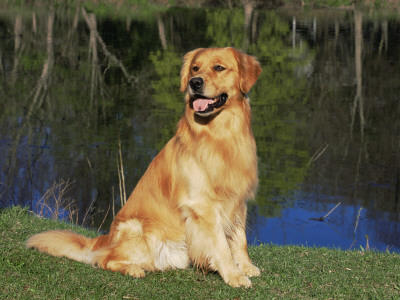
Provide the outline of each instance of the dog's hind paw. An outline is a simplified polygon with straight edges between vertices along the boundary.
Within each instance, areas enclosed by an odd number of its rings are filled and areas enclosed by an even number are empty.
[[[138,278],[142,278],[145,277],[145,273],[144,269],[136,265],[130,265],[130,266],[126,268],[126,274],[130,275],[130,276]]]

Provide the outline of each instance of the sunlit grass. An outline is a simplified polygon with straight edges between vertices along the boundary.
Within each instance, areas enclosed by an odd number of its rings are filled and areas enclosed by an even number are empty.
[[[96,236],[95,232],[70,224],[39,218],[18,207],[3,209],[0,214],[0,283],[1,287],[0,298],[11,299],[29,299],[33,298],[50,299],[62,298],[69,299],[178,299],[182,298],[221,299],[271,299],[275,298],[294,299],[394,299],[400,297],[400,255],[391,253],[379,253],[371,251],[344,251],[336,249],[265,245],[249,248],[250,255],[254,262],[262,271],[262,276],[252,279],[253,287],[249,289],[235,289],[225,285],[218,273],[204,273],[191,269],[149,273],[143,280],[99,269],[63,258],[55,258],[30,249],[26,249],[24,245],[27,238],[34,233],[50,229],[70,229],[88,236]]]

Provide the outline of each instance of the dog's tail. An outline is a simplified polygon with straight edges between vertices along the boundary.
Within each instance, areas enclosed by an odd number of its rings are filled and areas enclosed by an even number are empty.
[[[58,257],[66,257],[81,262],[89,264],[93,264],[94,256],[93,248],[98,239],[103,236],[92,239],[93,238],[88,238],[70,231],[53,230],[51,231],[44,232],[34,235],[25,243],[28,248],[35,248],[40,251]]]

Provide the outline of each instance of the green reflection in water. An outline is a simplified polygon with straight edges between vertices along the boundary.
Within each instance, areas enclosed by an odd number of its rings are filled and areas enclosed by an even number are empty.
[[[306,81],[295,75],[295,71],[303,65],[305,60],[296,60],[296,51],[288,46],[289,27],[274,11],[256,11],[257,22],[248,25],[242,9],[222,10],[171,10],[145,19],[131,19],[128,27],[126,20],[101,18],[92,13],[74,9],[65,14],[60,7],[53,10],[2,16],[5,38],[3,59],[12,66],[3,79],[0,87],[2,111],[0,118],[4,125],[11,119],[21,119],[22,126],[3,133],[14,145],[7,149],[9,160],[3,163],[3,181],[7,186],[5,195],[11,196],[16,186],[23,186],[31,192],[18,198],[31,199],[40,197],[54,180],[73,178],[76,183],[71,193],[80,202],[80,209],[85,210],[94,198],[97,211],[105,212],[114,196],[118,210],[118,180],[116,162],[119,135],[122,141],[128,193],[141,176],[154,156],[174,134],[176,124],[183,112],[183,94],[179,91],[180,81],[179,75],[183,53],[198,46],[232,46],[243,49],[259,58],[263,66],[263,73],[250,95],[253,109],[253,130],[258,143],[260,184],[259,192],[256,200],[261,214],[271,216],[278,215],[282,205],[273,198],[291,192],[303,179],[309,157],[298,130],[305,121],[295,113],[307,99],[305,91]],[[48,150],[28,148],[35,161],[24,157],[24,145],[48,145]],[[180,29],[188,35],[177,39],[172,33]],[[95,224],[102,221],[103,214],[95,216]],[[166,19],[178,20],[167,26]],[[36,22],[37,28],[32,32],[32,25]],[[190,32],[197,32],[196,37],[191,37]],[[182,20],[182,11],[186,14]]]

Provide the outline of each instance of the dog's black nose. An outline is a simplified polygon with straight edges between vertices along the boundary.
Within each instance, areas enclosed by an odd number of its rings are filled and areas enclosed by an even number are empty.
[[[200,77],[192,77],[194,78],[190,79],[189,84],[191,88],[195,91],[197,91],[203,87],[203,83],[204,83],[203,79]]]

